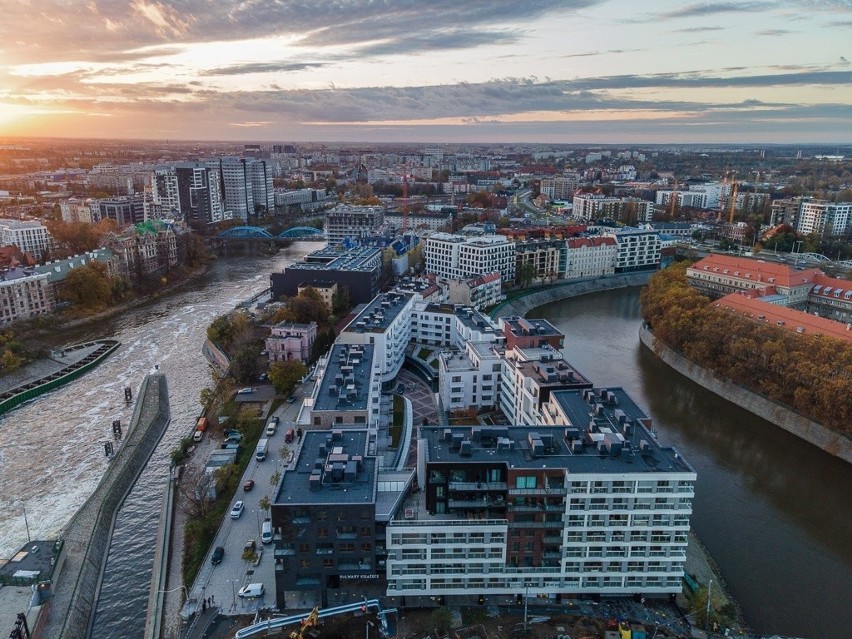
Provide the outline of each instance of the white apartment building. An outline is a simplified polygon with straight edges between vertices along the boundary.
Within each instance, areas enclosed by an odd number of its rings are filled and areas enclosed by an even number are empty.
[[[500,235],[489,235],[467,238],[462,236],[443,233],[435,233],[426,240],[424,251],[427,272],[432,273],[441,278],[460,279],[487,274],[496,271],[500,272],[502,282],[514,282],[516,270],[515,243]]]
[[[731,184],[727,182],[723,183],[713,182],[714,183],[696,184],[689,185],[688,191],[693,192],[699,192],[705,194],[704,205],[702,208],[711,209],[717,209],[724,205],[727,206],[731,190]]]
[[[661,242],[658,232],[628,227],[624,227],[614,230],[604,230],[604,236],[612,237],[616,240],[618,251],[615,272],[619,273],[658,268],[661,261]]]
[[[520,347],[510,348],[505,351],[501,364],[501,384],[499,402],[500,408],[511,424],[532,426],[543,423],[542,412],[543,405],[555,390],[590,388],[592,383],[566,362],[562,353],[549,344],[545,344],[539,347]]]
[[[54,309],[54,301],[53,290],[48,281],[50,273],[38,273],[30,269],[20,268],[13,268],[0,273],[0,323],[5,323],[51,313]]]
[[[571,238],[566,241],[567,247],[567,270],[565,274],[566,279],[597,277],[614,274],[618,253],[618,245],[613,237],[589,237],[587,238]]]
[[[677,207],[688,207],[702,209],[708,208],[707,203],[707,193],[699,191],[684,191],[658,190],[656,193],[656,204],[665,207],[670,206],[672,197],[676,197]]]
[[[339,205],[326,212],[325,231],[329,246],[341,244],[348,239],[353,240],[373,235],[384,222],[384,211],[382,207]]]
[[[483,409],[493,409],[498,405],[501,383],[501,348],[497,342],[468,342],[463,345],[463,350],[446,350],[439,354],[439,394],[444,411],[451,411],[470,408]]]
[[[382,383],[387,384],[394,380],[402,366],[405,356],[405,350],[412,336],[412,313],[414,306],[414,295],[391,292],[377,296],[345,327],[336,340],[337,344],[371,344],[374,349],[374,362],[379,369]]]
[[[413,597],[453,596],[458,604],[485,596],[513,596],[527,591],[557,600],[584,595],[634,596],[675,594],[681,591],[696,473],[674,449],[660,446],[648,431],[649,420],[620,388],[605,392],[619,403],[617,408],[601,397],[604,391],[590,392],[594,405],[578,391],[555,405],[569,404],[564,426],[454,427],[423,427],[418,442],[417,481],[422,491],[410,495],[386,527],[387,595]],[[603,454],[607,463],[595,463]],[[597,413],[590,423],[589,412]]]
[[[447,304],[436,304],[424,302],[416,302],[411,315],[411,341],[419,345],[462,348],[466,342],[484,342],[491,343],[501,341],[502,335],[496,325],[486,316],[474,308]]]
[[[814,233],[822,237],[829,237],[843,235],[849,228],[852,211],[852,203],[847,202],[837,203],[815,200],[802,200],[800,206],[796,229],[799,233],[806,234]]]
[[[22,252],[31,254],[37,261],[41,260],[43,255],[50,249],[53,241],[46,227],[41,222],[3,219],[0,222],[0,245],[16,245]]]
[[[236,218],[247,219],[248,215],[253,214],[260,208],[272,211],[274,207],[273,172],[272,166],[266,160],[250,158],[224,157],[219,160],[213,160],[208,164],[218,166],[221,173],[224,207],[226,211]]]

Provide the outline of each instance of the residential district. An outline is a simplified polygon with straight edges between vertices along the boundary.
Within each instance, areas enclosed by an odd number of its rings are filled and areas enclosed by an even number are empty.
[[[247,550],[257,565],[247,571],[244,531],[228,533],[243,518],[243,495],[226,496],[234,503],[182,603],[182,619],[194,624],[200,615],[253,616],[239,637],[316,619],[317,614],[363,601],[363,612],[378,611],[377,631],[398,632],[385,610],[464,606],[524,605],[531,596],[566,607],[604,600],[670,600],[696,585],[685,569],[697,474],[686,458],[657,437],[654,421],[623,389],[585,376],[563,356],[564,335],[548,321],[503,314],[500,306],[528,291],[558,288],[562,284],[646,275],[679,258],[691,258],[688,281],[724,308],[792,331],[852,340],[849,163],[841,156],[787,149],[591,149],[534,147],[356,148],[246,144],[243,149],[139,147],[135,162],[119,162],[127,150],[58,142],[55,148],[13,144],[0,149],[3,280],[0,284],[3,322],[51,314],[74,305],[64,287],[73,270],[100,263],[113,281],[164,275],[178,263],[182,236],[198,235],[209,248],[258,250],[300,239],[325,241],[302,260],[270,275],[269,291],[239,311],[253,315],[311,291],[331,309],[342,294],[354,308],[330,345],[284,403],[273,403],[274,392],[265,382],[238,390],[237,402],[258,405],[267,424],[260,440],[251,444],[228,425],[186,426],[198,445],[195,457],[206,469],[191,490],[218,498],[215,470],[248,455],[250,474],[266,467],[275,487]],[[319,325],[286,321],[269,326],[263,354],[268,361],[311,361]],[[97,246],[73,255],[67,227],[100,225],[111,219]],[[24,548],[0,575],[50,584]],[[645,638],[646,628],[625,623],[606,636]],[[213,570],[229,572],[221,590],[208,587]],[[203,444],[222,437],[222,447]]]

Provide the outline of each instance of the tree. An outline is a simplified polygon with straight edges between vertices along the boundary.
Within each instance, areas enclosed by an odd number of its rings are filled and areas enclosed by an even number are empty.
[[[527,287],[537,275],[537,270],[535,265],[530,262],[525,262],[517,269],[516,282],[522,287]]]
[[[350,295],[348,287],[342,286],[344,287],[338,287],[332,298],[332,311],[336,316],[341,316],[347,313],[351,307]]]
[[[448,632],[452,627],[452,612],[445,606],[441,606],[433,611],[429,616],[430,624],[430,628],[433,628],[442,636]]]
[[[267,517],[272,504],[268,495],[264,495],[259,501],[259,507],[267,513]]]
[[[291,361],[275,362],[269,365],[268,373],[269,379],[273,384],[277,393],[283,394],[291,392],[300,379],[306,375],[307,369],[303,362],[296,360],[289,360]]]
[[[94,311],[101,310],[107,307],[112,297],[112,283],[107,274],[106,266],[99,262],[92,262],[72,269],[66,278],[60,294],[61,298],[84,309]]]

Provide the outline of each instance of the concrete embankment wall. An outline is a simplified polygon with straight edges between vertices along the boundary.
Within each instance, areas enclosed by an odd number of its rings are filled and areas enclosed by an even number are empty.
[[[209,339],[205,339],[202,349],[203,354],[210,364],[217,368],[221,375],[225,375],[228,373],[230,362],[229,357]]]
[[[622,274],[568,282],[540,289],[531,289],[529,292],[497,306],[490,314],[493,317],[523,316],[531,310],[539,306],[567,298],[601,291],[645,285],[655,271],[649,272]]]
[[[41,638],[77,639],[87,637],[92,613],[96,603],[102,570],[109,546],[114,517],[163,435],[170,419],[168,389],[163,374],[154,374],[146,377],[140,388],[133,416],[123,442],[95,491],[78,511],[65,530],[63,551],[59,561],[62,567],[54,585],[54,596]]]
[[[852,463],[852,440],[825,427],[803,416],[784,406],[714,374],[687,359],[655,338],[652,333],[643,326],[640,330],[640,341],[672,368],[704,388],[835,456]]]

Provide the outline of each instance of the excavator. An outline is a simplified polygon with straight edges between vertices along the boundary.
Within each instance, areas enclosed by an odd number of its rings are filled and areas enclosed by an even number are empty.
[[[289,639],[302,639],[309,628],[312,628],[318,624],[319,608],[315,606],[309,616],[302,620],[301,624],[298,630],[295,630],[290,633]]]

